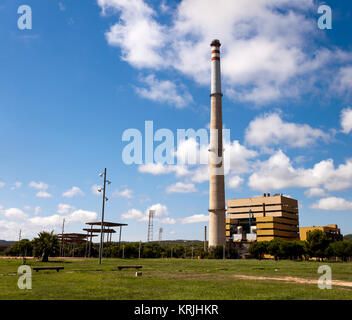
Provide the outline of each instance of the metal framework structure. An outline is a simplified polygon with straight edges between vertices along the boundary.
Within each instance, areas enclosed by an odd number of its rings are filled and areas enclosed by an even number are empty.
[[[119,249],[120,251],[122,232],[122,227],[124,226],[128,226],[128,224],[117,223],[111,222],[105,222],[103,223],[98,221],[96,222],[91,222],[85,223],[91,227],[82,229],[87,232],[86,236],[90,239],[89,244],[88,251],[86,256],[90,257],[91,255],[92,237],[95,236],[94,233],[100,233],[103,240],[104,241],[105,234],[107,234],[106,242],[111,242],[112,240],[112,234],[116,233],[116,231],[111,228],[115,227],[119,227],[120,228],[119,233]],[[100,226],[100,228],[92,228],[95,226]]]
[[[148,231],[147,242],[149,242],[153,241],[153,219],[155,214],[155,210],[149,210],[149,214],[148,227]]]
[[[57,235],[61,244],[61,250],[60,255],[65,256],[65,244],[69,244],[71,246],[72,252],[72,256],[74,256],[74,248],[76,244],[80,244],[84,243],[88,244],[88,239],[87,241],[88,236],[87,234],[77,233],[62,233],[58,235]],[[87,250],[87,244],[86,246],[86,252]],[[92,235],[95,236],[97,235]]]
[[[163,228],[160,228],[159,231],[159,245],[161,243],[162,239]]]

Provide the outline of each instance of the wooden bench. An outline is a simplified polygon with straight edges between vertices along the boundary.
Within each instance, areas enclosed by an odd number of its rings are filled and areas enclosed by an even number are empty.
[[[34,270],[37,272],[41,270],[57,270],[55,271],[59,272],[59,270],[63,270],[65,268],[63,267],[33,267],[33,271]]]
[[[134,269],[132,268],[136,269],[140,269],[143,267],[139,265],[125,265],[123,266],[117,266],[118,271],[119,270],[126,269],[132,269],[130,268]]]

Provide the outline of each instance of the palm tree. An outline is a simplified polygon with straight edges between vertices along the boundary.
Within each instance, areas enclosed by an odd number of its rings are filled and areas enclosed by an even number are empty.
[[[40,257],[42,258],[42,262],[48,262],[49,255],[50,256],[54,256],[52,255],[58,254],[57,253],[59,249],[59,244],[58,237],[52,233],[54,231],[48,232],[43,231],[38,234],[38,237],[33,240],[34,254],[36,257]]]

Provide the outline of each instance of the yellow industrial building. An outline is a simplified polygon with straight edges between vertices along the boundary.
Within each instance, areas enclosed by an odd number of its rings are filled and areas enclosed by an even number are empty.
[[[276,238],[288,240],[299,240],[299,228],[298,205],[298,201],[284,196],[280,194],[271,195],[266,193],[261,197],[257,197],[237,199],[232,199],[227,201],[227,209],[226,234],[227,240],[236,242],[247,241],[269,241]]]
[[[330,224],[332,225],[322,226],[304,227],[300,227],[300,240],[304,241],[307,240],[307,236],[309,232],[311,232],[315,230],[320,230],[324,232],[332,239],[336,241],[341,241],[343,240],[343,236],[340,231],[340,230],[336,224]]]

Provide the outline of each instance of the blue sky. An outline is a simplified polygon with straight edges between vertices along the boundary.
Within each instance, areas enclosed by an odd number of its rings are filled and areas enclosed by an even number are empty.
[[[135,128],[144,133],[145,121],[153,121],[155,131],[162,128],[170,129],[176,136],[176,129],[207,128],[209,123],[210,59],[210,41],[217,37],[222,43],[223,123],[231,132],[231,142],[226,148],[231,154],[231,167],[226,179],[226,198],[256,196],[264,192],[283,193],[300,201],[300,226],[338,224],[344,234],[352,233],[352,155],[350,146],[352,137],[352,60],[350,39],[352,4],[348,1],[327,1],[323,2],[295,0],[221,1],[190,0],[186,1],[100,0],[74,1],[2,0],[0,6],[0,109],[0,239],[16,239],[20,228],[24,237],[32,238],[41,229],[60,231],[63,217],[67,220],[66,231],[81,231],[85,221],[100,217],[101,196],[93,194],[92,186],[101,184],[100,172],[107,166],[109,179],[113,182],[107,189],[107,220],[129,223],[124,234],[124,240],[145,240],[147,231],[146,212],[151,206],[157,210],[155,233],[161,226],[167,239],[202,239],[207,217],[208,201],[207,166],[169,165],[164,164],[126,165],[122,159],[122,151],[127,144],[121,140],[124,130]],[[17,8],[25,3],[32,8],[32,30],[19,30]],[[332,7],[332,30],[317,28],[318,8],[322,3]],[[193,153],[194,142],[188,141],[179,152]]]

